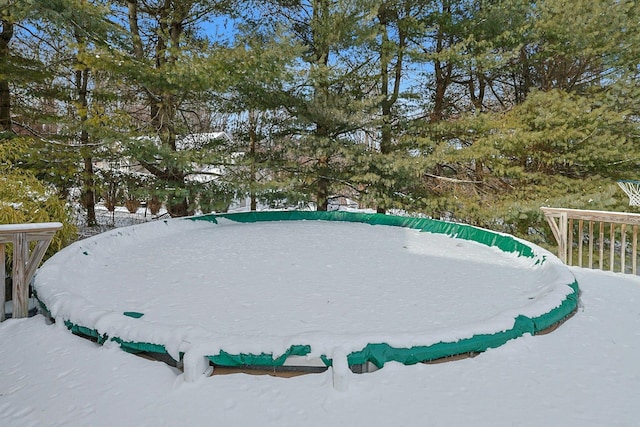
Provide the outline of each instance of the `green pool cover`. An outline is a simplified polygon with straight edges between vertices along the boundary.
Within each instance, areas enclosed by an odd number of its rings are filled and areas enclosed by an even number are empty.
[[[370,343],[360,350],[346,355],[349,366],[360,365],[369,362],[380,368],[387,362],[392,361],[408,364],[430,361],[460,355],[473,354],[497,347],[512,339],[528,334],[534,335],[563,321],[577,309],[579,292],[578,284],[575,280],[566,284],[570,289],[564,300],[558,302],[557,307],[546,313],[532,318],[521,315],[515,317],[512,328],[489,334],[480,334],[453,342],[440,342],[429,345],[400,348],[384,343]],[[217,222],[217,218],[225,218],[232,221],[248,223],[267,221],[343,221],[410,228],[426,232],[443,234],[459,239],[473,241],[524,257],[531,258],[534,264],[540,266],[546,262],[546,255],[536,255],[533,245],[510,236],[471,226],[423,218],[404,217],[378,214],[350,213],[346,212],[287,211],[257,212],[225,214],[212,214],[188,218],[184,220]],[[231,354],[222,350],[217,354],[205,356],[216,365],[230,367],[254,366],[259,367],[279,367],[284,365],[289,356],[304,356],[312,352],[309,345],[302,344],[292,346],[283,354],[275,357],[271,354]],[[74,333],[88,337],[102,343],[109,339],[118,343],[124,351],[135,352],[168,353],[163,345],[151,343],[128,342],[116,337],[109,337],[95,330],[66,321],[66,325]],[[122,315],[134,318],[141,318],[143,313],[126,312]],[[332,360],[326,356],[321,356],[322,360],[326,366],[331,366]],[[41,303],[45,312],[46,307]]]

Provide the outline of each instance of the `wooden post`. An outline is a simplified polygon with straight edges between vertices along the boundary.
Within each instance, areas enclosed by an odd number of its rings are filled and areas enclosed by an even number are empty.
[[[26,264],[28,257],[29,246],[26,233],[18,233],[15,235],[13,257],[13,290],[12,294],[13,304],[13,318],[22,318],[28,316],[28,285],[26,273]]]
[[[637,265],[637,253],[638,231],[638,226],[634,224],[633,228],[632,247],[632,274],[636,275]]]
[[[604,255],[604,222],[601,221],[599,225],[599,269],[603,271]]]
[[[544,207],[545,216],[550,227],[558,244],[558,256],[563,263],[566,263],[567,259],[567,214],[562,212],[547,212]],[[557,218],[558,222],[555,222]]]
[[[578,233],[578,266],[581,267],[583,266],[583,235],[584,231],[583,226],[583,221],[585,221],[581,219],[579,220]]]
[[[39,265],[56,231],[63,227],[61,223],[55,222],[53,223],[15,224],[0,225],[0,251],[2,266],[0,270],[3,279],[2,294],[0,301],[2,305],[0,312],[0,321],[5,320],[4,305],[4,277],[5,243],[13,243],[13,286],[12,290],[13,308],[13,318],[28,317],[29,284]],[[29,242],[37,242],[30,256]]]
[[[610,246],[609,250],[610,256],[610,268],[609,270],[613,272],[614,271],[615,249],[615,227],[614,223],[610,223]]]
[[[574,231],[573,219],[569,218],[568,220],[567,237],[567,251],[568,255],[567,260],[567,265],[573,265],[573,229]]]
[[[594,237],[594,230],[593,221],[589,221],[589,268],[593,268],[593,257]]]
[[[621,272],[624,273],[626,272],[626,239],[626,224],[621,224],[621,248],[620,252],[621,262]]]
[[[5,258],[5,244],[0,241],[0,275],[1,279],[0,302],[0,322],[4,321],[6,316],[5,311],[5,303],[6,281]]]

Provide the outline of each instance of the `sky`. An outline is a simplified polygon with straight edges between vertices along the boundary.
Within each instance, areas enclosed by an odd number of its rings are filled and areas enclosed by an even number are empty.
[[[203,376],[187,383],[182,372],[163,363],[149,360],[123,352],[115,345],[99,345],[71,334],[61,322],[52,325],[43,316],[2,322],[0,329],[0,426],[58,425],[63,426],[160,425],[272,425],[351,426],[355,425],[444,426],[471,424],[477,426],[532,426],[547,425],[578,426],[635,426],[640,413],[637,398],[640,387],[640,366],[637,362],[640,346],[640,278],[632,276],[571,267],[568,271],[578,280],[581,291],[580,305],[575,315],[550,334],[534,336],[526,335],[472,358],[438,364],[402,365],[390,362],[376,372],[364,374],[346,374],[346,388],[336,389],[331,371],[292,378],[280,378],[242,374]],[[455,245],[445,256],[454,263],[436,262],[446,274],[467,268],[473,277],[486,277],[475,286],[491,285],[491,271],[500,270],[500,257],[493,253],[469,251],[477,259],[468,263],[469,247],[455,249]],[[95,273],[90,283],[82,277],[85,288],[109,287],[114,281]],[[317,261],[324,265],[335,261],[330,252],[316,253]],[[360,244],[371,247],[376,243],[375,234],[363,233]],[[513,300],[513,295],[503,299],[494,295],[490,298],[501,305]],[[122,243],[126,247],[136,236],[123,236]],[[206,305],[214,298],[202,298],[197,304]],[[461,309],[467,306],[463,295],[459,295]],[[77,277],[70,263],[70,277]],[[370,294],[372,304],[378,295]],[[263,276],[262,285],[270,282]],[[424,258],[438,257],[431,253]]]

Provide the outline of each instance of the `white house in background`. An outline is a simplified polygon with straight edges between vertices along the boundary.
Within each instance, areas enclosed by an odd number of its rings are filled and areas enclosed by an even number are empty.
[[[189,134],[183,137],[179,137],[176,141],[176,146],[178,151],[186,149],[196,149],[201,148],[206,145],[210,141],[219,139],[221,140],[225,140],[228,142],[233,142],[232,138],[225,132],[212,132],[208,133],[203,133]]]
[[[192,150],[197,150],[204,147],[209,142],[216,139],[223,140],[230,143],[234,140],[225,132],[211,132],[209,133],[202,133],[190,134],[176,138],[176,145],[177,151]],[[133,159],[124,157],[120,157],[117,161],[102,161],[94,162],[94,166],[96,170],[115,170],[125,174],[137,174],[151,176],[152,174],[139,163]],[[216,165],[195,165],[200,173],[196,172],[189,175],[188,180],[204,183],[215,180],[217,176],[225,175],[224,166]],[[357,202],[344,196],[330,197],[328,210],[349,210],[358,209],[359,207]],[[229,208],[231,210],[247,210],[251,203],[249,195],[234,200]],[[137,139],[143,141],[152,141],[159,145],[159,139],[156,137],[138,137]],[[243,152],[235,152],[230,155],[230,163],[243,156]],[[312,203],[304,208],[316,209],[313,203]],[[259,209],[267,209],[267,206],[260,206]]]
[[[202,148],[208,142],[215,139],[221,139],[229,142],[233,141],[227,132],[209,132],[207,133],[197,133],[176,138],[176,147],[178,151],[198,149]],[[152,175],[148,170],[134,159],[127,157],[121,157],[116,161],[100,160],[93,163],[94,168],[107,171],[114,170],[129,174],[133,174]],[[204,173],[196,178],[192,178],[206,183],[205,177],[211,178],[212,173],[222,173],[219,167],[207,165],[203,165],[199,167]],[[159,144],[159,139],[155,137],[142,136],[135,139],[142,141],[152,141]],[[120,149],[120,143],[116,143],[116,149]]]
[[[208,142],[218,139],[232,142],[231,137],[225,132],[212,132],[204,133],[190,134],[178,137],[176,141],[176,145],[177,151],[183,151],[189,149],[199,149],[205,146]],[[151,173],[133,158],[121,157],[116,161],[100,161],[94,162],[94,168],[104,170],[117,170],[124,173],[139,173],[145,175],[151,175]],[[202,165],[201,170],[205,173],[199,180],[212,175],[206,174],[213,172],[218,173],[221,171],[214,166]],[[135,138],[137,140],[159,144],[159,137],[151,137],[143,136]],[[120,149],[120,143],[116,143],[116,149]]]
[[[95,172],[114,172],[118,175],[129,176],[138,176],[141,178],[154,176],[146,168],[135,159],[121,155],[117,160],[100,160],[93,163]],[[176,139],[176,147],[177,151],[196,150],[202,149],[207,143],[217,139],[228,142],[232,141],[231,137],[225,132],[210,132],[204,133],[191,134],[184,136],[178,136]],[[224,174],[223,167],[218,165],[205,165],[193,164],[195,172],[189,175],[188,180],[201,182],[205,183],[214,180],[219,176]],[[150,143],[159,145],[160,141],[158,137],[141,136],[135,139],[146,144]],[[116,142],[112,148],[118,151],[122,151],[122,143]],[[236,157],[232,153],[231,160]]]

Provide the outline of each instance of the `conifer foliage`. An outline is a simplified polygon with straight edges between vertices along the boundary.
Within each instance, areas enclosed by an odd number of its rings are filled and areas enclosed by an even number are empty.
[[[19,146],[3,171],[27,173],[41,181],[63,201],[78,196],[91,224],[96,203],[161,203],[173,217],[227,208],[235,200],[250,199],[250,208],[309,206],[325,211],[337,200],[347,199],[382,212],[395,209],[494,228],[543,242],[550,237],[538,208],[543,205],[601,209],[625,209],[625,197],[614,184],[617,179],[639,179],[640,55],[640,7],[636,1],[503,0],[499,1],[464,0],[80,0],[0,0],[0,124],[3,148]]]

